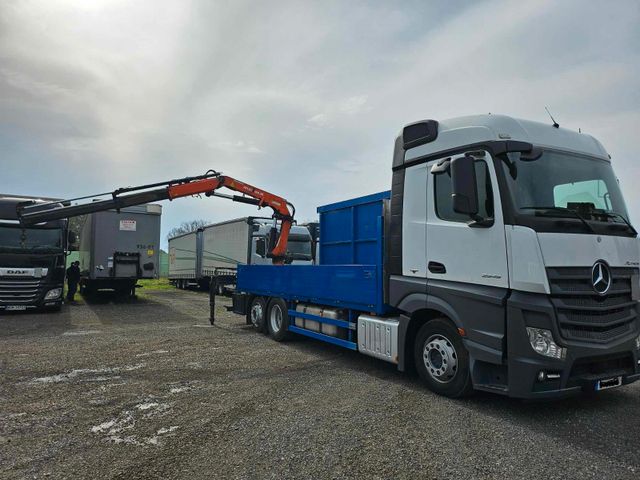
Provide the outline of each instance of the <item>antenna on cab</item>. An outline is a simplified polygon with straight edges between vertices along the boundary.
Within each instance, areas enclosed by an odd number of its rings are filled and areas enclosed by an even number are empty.
[[[559,128],[560,125],[556,122],[549,110],[545,105],[545,109],[549,116],[553,122],[553,127],[555,128]]]

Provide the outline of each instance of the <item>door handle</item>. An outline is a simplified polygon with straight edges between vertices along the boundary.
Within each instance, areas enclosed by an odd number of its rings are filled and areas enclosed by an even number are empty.
[[[435,262],[431,261],[428,264],[428,269],[431,273],[440,274],[444,274],[446,273],[446,269],[445,265],[439,262]]]

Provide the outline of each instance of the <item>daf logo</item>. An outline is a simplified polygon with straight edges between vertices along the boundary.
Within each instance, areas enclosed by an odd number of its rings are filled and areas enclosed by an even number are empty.
[[[10,275],[24,275],[28,273],[28,271],[26,270],[7,270],[7,274]]]
[[[598,294],[603,295],[607,293],[611,286],[612,281],[610,269],[606,263],[602,261],[596,261],[592,268],[591,279],[593,288]]]

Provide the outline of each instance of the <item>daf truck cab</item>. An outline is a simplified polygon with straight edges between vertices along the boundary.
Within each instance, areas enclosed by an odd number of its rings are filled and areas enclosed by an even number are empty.
[[[442,121],[426,120],[407,125],[395,139],[390,192],[320,207],[320,266],[303,267],[246,266],[238,270],[238,289],[245,297],[233,298],[236,312],[247,312],[247,321],[281,341],[287,332],[305,335],[395,363],[401,371],[412,363],[429,389],[456,398],[477,389],[522,398],[550,398],[617,387],[640,379],[639,278],[640,249],[609,154],[593,136],[552,125],[497,115],[477,115]],[[264,318],[252,315],[255,304],[263,306]]]
[[[67,245],[75,242],[75,234],[68,232],[66,219],[49,221],[26,227],[20,225],[16,211],[17,205],[28,202],[34,205],[43,205],[43,209],[52,208],[51,199],[39,199],[12,195],[0,196],[0,311],[18,311],[38,309],[60,310],[63,300],[63,288],[65,273],[65,262]]]

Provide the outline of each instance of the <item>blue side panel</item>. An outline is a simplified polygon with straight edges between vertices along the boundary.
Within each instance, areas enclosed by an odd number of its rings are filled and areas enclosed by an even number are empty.
[[[353,342],[348,341],[326,335],[312,331],[300,328],[290,325],[288,330],[293,332],[330,343],[346,348],[357,351],[357,344]]]
[[[384,201],[390,198],[390,192],[388,191],[319,207],[318,211],[320,218],[320,264],[325,265],[382,265],[383,235],[382,221],[384,210]]]
[[[357,310],[384,313],[381,283],[378,266],[374,265],[238,265],[237,286],[238,291],[267,296],[280,297],[290,301],[299,301],[346,308]]]

